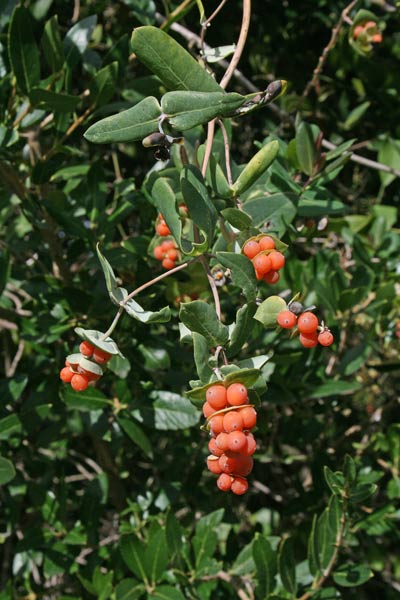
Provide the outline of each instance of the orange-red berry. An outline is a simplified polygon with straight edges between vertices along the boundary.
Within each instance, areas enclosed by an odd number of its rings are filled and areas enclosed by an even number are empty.
[[[243,253],[250,259],[254,258],[260,251],[260,247],[257,241],[253,240],[249,240],[244,246],[243,249]]]
[[[110,360],[112,355],[98,348],[95,348],[93,354],[93,360],[99,364],[103,364],[109,361]]]
[[[332,334],[329,330],[323,330],[318,336],[318,342],[323,346],[329,346],[333,343],[334,339],[333,335]]]
[[[211,455],[207,457],[207,466],[210,471],[215,474],[219,474],[223,472],[219,463],[219,458],[212,455]]]
[[[247,439],[245,434],[241,431],[233,431],[228,434],[228,449],[233,452],[241,452],[247,445]]]
[[[175,266],[175,261],[174,261],[169,258],[164,258],[162,261],[162,265],[166,270],[170,270],[174,268]]]
[[[355,41],[364,30],[364,26],[360,25],[358,25],[354,28],[353,33],[353,39],[355,39]]]
[[[177,249],[176,248],[172,248],[166,251],[166,258],[171,259],[169,260],[176,261],[178,258],[179,254]]]
[[[223,415],[223,430],[228,433],[232,431],[239,430],[239,431],[243,430],[243,420],[240,413],[236,411],[232,411]]]
[[[231,406],[239,406],[246,403],[248,399],[248,395],[247,388],[243,384],[239,383],[232,383],[227,389],[226,395],[228,404]]]
[[[277,251],[273,251],[267,256],[269,256],[271,264],[271,270],[276,271],[282,269],[285,263],[285,258],[283,254],[281,252]]]
[[[230,490],[234,478],[227,474],[223,473],[218,477],[217,482],[217,487],[222,491],[226,492]]]
[[[95,349],[93,345],[86,341],[84,341],[79,345],[79,350],[82,355],[86,357],[91,357]]]
[[[221,469],[222,472],[230,474],[236,471],[237,467],[238,466],[236,457],[225,453],[219,457],[219,465]]]
[[[216,442],[216,446],[223,452],[220,453],[224,452],[229,449],[229,434],[225,432],[222,432],[217,435],[215,442]]]
[[[227,401],[227,392],[226,388],[222,385],[218,384],[219,385],[214,385],[207,389],[206,395],[206,399],[209,404],[216,410],[220,410],[226,407]]]
[[[303,313],[298,317],[297,324],[300,333],[307,334],[312,333],[316,331],[318,326],[318,319],[313,313],[308,311]]]
[[[154,248],[153,253],[154,257],[158,260],[162,260],[164,256],[164,251],[161,246],[162,245],[159,245]]]
[[[211,418],[209,422],[211,433],[216,436],[223,431],[224,427],[224,416],[225,415],[221,414],[220,415],[216,415]]]
[[[236,459],[236,463],[234,473],[235,474],[247,477],[252,471],[254,462],[252,457],[244,454],[239,454]]]
[[[248,489],[248,484],[247,480],[243,477],[235,477],[234,480],[231,485],[231,490],[234,494],[239,495],[243,495]]]
[[[242,450],[242,454],[245,456],[252,456],[256,450],[257,446],[257,445],[256,441],[252,433],[247,433],[246,436],[246,447]]]
[[[275,249],[275,241],[269,236],[263,236],[259,241],[260,250],[262,251],[271,249]]]
[[[247,430],[251,429],[256,425],[257,419],[257,414],[254,408],[250,406],[249,406],[240,410],[240,415],[242,419],[243,425],[243,429]]]
[[[166,236],[170,235],[171,232],[168,226],[165,222],[166,221],[160,221],[156,226],[156,231],[158,235],[162,236]]]
[[[275,284],[280,279],[280,275],[279,272],[271,270],[263,276],[264,281],[270,284]]]
[[[297,317],[294,313],[289,310],[284,310],[279,313],[277,317],[277,321],[279,325],[283,328],[288,329],[290,329],[295,326],[297,321]]]
[[[61,380],[66,383],[70,383],[72,378],[74,374],[72,370],[68,367],[70,366],[67,366],[60,370],[60,375],[59,375]]]
[[[217,446],[216,442],[216,438],[212,437],[209,441],[208,446],[208,448],[211,454],[218,457],[222,455],[224,451]]]
[[[301,333],[299,337],[300,343],[306,348],[310,348],[315,347],[318,343],[318,336],[316,332],[311,332],[313,333]]]
[[[89,382],[87,377],[81,374],[73,374],[73,377],[72,377],[70,382],[71,386],[74,390],[75,391],[84,391],[88,386]]]
[[[371,38],[372,43],[381,43],[383,38],[381,33],[375,33]]]
[[[203,414],[205,418],[207,418],[211,416],[215,411],[211,405],[207,402],[206,401],[203,405]]]
[[[258,254],[253,260],[253,264],[255,269],[258,274],[263,275],[270,271],[271,267],[271,264],[270,255],[264,254]]]

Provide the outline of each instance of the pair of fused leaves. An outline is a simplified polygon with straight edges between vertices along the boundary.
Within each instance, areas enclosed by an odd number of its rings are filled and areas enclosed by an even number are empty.
[[[169,321],[171,317],[171,313],[169,307],[165,307],[158,311],[150,311],[143,309],[143,307],[132,298],[127,301],[126,300],[128,293],[126,289],[118,286],[117,280],[113,270],[109,262],[101,252],[97,244],[97,254],[101,264],[105,278],[106,285],[111,301],[118,306],[122,306],[129,316],[143,323],[163,323]]]

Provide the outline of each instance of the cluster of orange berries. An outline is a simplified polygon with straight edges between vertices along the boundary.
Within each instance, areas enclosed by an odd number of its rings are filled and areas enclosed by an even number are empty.
[[[373,21],[368,21],[363,24],[356,25],[353,31],[353,39],[356,40],[361,34],[366,33],[367,35],[371,33],[369,36],[369,41],[373,43],[381,43],[383,38],[382,39],[382,34],[378,31],[377,27],[377,23]]]
[[[250,473],[253,467],[253,455],[256,449],[256,442],[251,430],[256,426],[257,414],[252,405],[248,404],[248,390],[242,383],[233,383],[226,388],[222,383],[213,385],[206,390],[206,401],[203,406],[203,413],[207,420],[211,436],[208,446],[210,454],[207,459],[207,466],[210,471],[218,476],[217,487],[224,492],[231,491],[237,495],[243,495],[248,489],[248,483],[246,478]]]
[[[257,280],[263,280],[271,284],[276,283],[280,277],[279,270],[283,268],[285,261],[284,255],[276,249],[275,240],[271,237],[267,235],[258,238],[250,239],[243,245],[243,254],[252,261],[254,267]]]
[[[309,348],[315,347],[318,343],[323,346],[329,346],[333,343],[334,339],[333,335],[327,327],[319,324],[318,319],[311,311],[302,312],[298,317],[292,310],[288,309],[280,312],[277,316],[277,321],[280,326],[285,329],[291,329],[296,326],[300,334],[299,337],[300,342],[304,347]]]
[[[176,262],[179,258],[179,252],[173,240],[165,240],[159,245],[155,246],[153,253],[155,258],[161,261],[163,266],[167,271],[175,267]]]
[[[69,383],[74,391],[84,391],[92,381],[97,381],[102,376],[103,372],[100,366],[107,363],[111,358],[112,355],[98,348],[84,340],[79,347],[80,353],[73,354],[67,357],[64,368],[60,372],[60,378],[64,383]]]

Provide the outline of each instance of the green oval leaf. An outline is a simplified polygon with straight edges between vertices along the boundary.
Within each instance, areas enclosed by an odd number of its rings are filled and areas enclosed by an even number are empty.
[[[203,301],[197,300],[190,302],[181,304],[179,316],[181,321],[192,331],[199,333],[204,336],[210,348],[221,345],[225,345],[229,337],[229,333],[228,329],[218,318],[214,308]]]
[[[253,264],[251,262],[246,256],[232,252],[217,252],[216,255],[219,262],[224,266],[230,269],[232,283],[242,289],[243,293],[249,302],[255,301],[257,294],[257,286]]]
[[[353,587],[358,586],[363,584],[371,578],[374,575],[367,565],[347,565],[342,566],[333,573],[333,579],[337,585],[345,587]]]
[[[11,461],[0,456],[0,485],[4,485],[8,483],[13,480],[16,475],[15,469]]]
[[[266,327],[277,327],[277,317],[280,312],[287,309],[287,305],[284,299],[278,296],[274,295],[269,297],[260,304],[254,316],[254,319],[258,320]]]
[[[10,24],[8,35],[9,43],[9,56],[13,72],[15,76],[18,86],[23,94],[28,94],[33,86],[35,86],[40,81],[40,61],[38,49],[33,34],[31,23],[31,17],[28,9],[22,6],[16,6],[12,14]]]
[[[240,195],[255,183],[268,168],[277,156],[279,149],[279,141],[273,140],[260,149],[251,159],[240,174],[238,178],[233,185],[232,188],[234,195]]]

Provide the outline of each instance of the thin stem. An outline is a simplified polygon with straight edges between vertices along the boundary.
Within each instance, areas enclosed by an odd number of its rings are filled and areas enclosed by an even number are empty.
[[[218,319],[221,320],[221,308],[219,296],[217,287],[214,278],[213,278],[207,261],[203,254],[199,258],[199,259],[205,271],[212,292],[215,305],[215,308]]]
[[[203,177],[205,177],[212,150],[215,128],[215,119],[211,120],[213,121],[208,122],[207,131],[207,137],[206,141],[204,157],[203,158],[202,169],[201,169]]]
[[[331,37],[327,45],[319,58],[316,68],[314,69],[312,78],[307,84],[301,97],[302,101],[306,98],[313,87],[317,87],[318,85],[320,75],[323,69],[329,53],[335,45],[337,41],[341,28],[349,13],[355,6],[358,2],[358,0],[352,0],[342,12],[338,21],[334,28],[332,30]]]
[[[176,20],[191,8],[195,1],[196,0],[184,0],[178,7],[169,14],[167,19],[160,25],[160,29],[169,29],[172,23]]]
[[[202,24],[201,34],[200,36],[201,42],[200,46],[203,53],[204,55],[204,40],[206,32],[206,30],[212,21],[217,15],[223,7],[226,4],[227,0],[222,0],[218,7],[215,10],[211,15],[210,17],[205,20]]]
[[[199,259],[196,258],[179,265],[170,270],[165,272],[153,279],[149,281],[132,291],[124,300],[120,302],[120,306],[110,326],[100,339],[104,340],[111,335],[119,321],[119,320],[124,312],[124,307],[129,301],[131,299],[145,289],[156,283],[164,278],[185,268],[190,264]]]
[[[222,120],[218,119],[218,124],[221,129],[223,137],[224,142],[225,158],[225,162],[227,177],[228,182],[231,187],[233,183],[231,167],[231,160],[230,151],[229,140],[226,129]]]
[[[228,68],[223,77],[219,85],[225,90],[238,64],[244,48],[248,33],[250,24],[251,12],[251,0],[243,0],[243,12],[241,28],[239,37],[236,48]]]
[[[351,153],[350,160],[357,163],[379,171],[391,173],[397,177],[400,177],[400,170],[396,169],[392,167],[376,161],[367,158],[354,153]],[[322,146],[330,150],[334,150],[338,147],[336,145],[327,140],[322,140]]]

